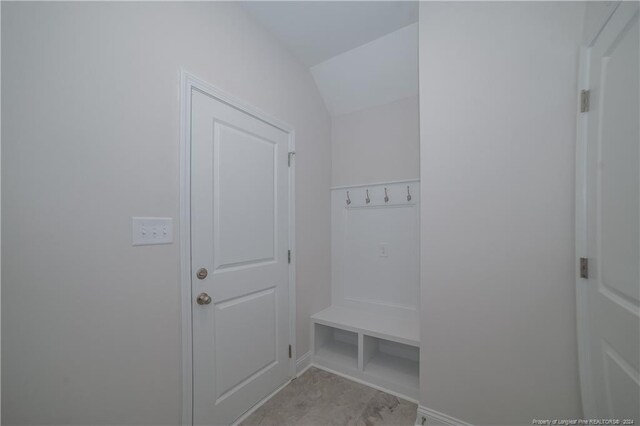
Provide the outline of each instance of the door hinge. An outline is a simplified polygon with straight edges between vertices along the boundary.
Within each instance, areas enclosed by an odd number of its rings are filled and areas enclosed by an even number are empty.
[[[586,90],[582,89],[580,95],[580,112],[582,113],[587,112],[589,111],[590,103],[590,90]]]
[[[582,257],[580,259],[580,277],[586,279],[590,278],[589,277],[589,263],[588,258]]]
[[[293,150],[292,152],[288,152],[288,165],[290,168],[292,161],[292,157],[295,156],[295,152]]]
[[[292,358],[292,346],[290,345],[289,344],[288,349],[289,358]]]
[[[290,265],[291,261],[291,250],[288,250],[288,262]]]

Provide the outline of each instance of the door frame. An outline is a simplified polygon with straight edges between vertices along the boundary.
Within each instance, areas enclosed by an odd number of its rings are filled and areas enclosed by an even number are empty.
[[[588,250],[587,237],[588,233],[587,212],[587,160],[588,128],[589,112],[581,113],[580,108],[581,101],[580,96],[581,90],[590,90],[590,71],[591,49],[603,30],[622,2],[618,1],[602,16],[590,34],[585,34],[585,40],[579,51],[576,110],[577,114],[576,140],[575,195],[575,252],[576,306],[576,321],[579,377],[583,418],[595,418],[595,392],[591,373],[590,334],[588,319],[589,314],[587,281],[580,277],[580,257],[588,257]]]
[[[295,152],[295,131],[293,126],[272,117],[262,111],[214,86],[183,69],[180,73],[180,273],[181,295],[182,369],[182,411],[181,420],[183,425],[193,425],[193,348],[191,258],[191,169],[190,165],[191,151],[191,106],[192,90],[195,89],[283,131],[288,134],[288,152]],[[292,349],[292,355],[289,361],[289,380],[295,376],[296,360],[296,312],[295,281],[296,261],[295,238],[295,161],[291,161],[288,168],[289,196],[289,247],[291,251],[291,261],[289,265],[289,320],[290,332],[289,339]]]

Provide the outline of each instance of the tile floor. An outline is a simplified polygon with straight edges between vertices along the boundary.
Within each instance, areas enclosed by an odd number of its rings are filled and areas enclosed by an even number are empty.
[[[411,426],[415,424],[417,406],[415,404],[314,367],[312,367],[302,375],[293,381],[241,423],[241,426],[284,426],[288,425],[311,426],[335,426],[339,425],[360,426],[386,425]]]

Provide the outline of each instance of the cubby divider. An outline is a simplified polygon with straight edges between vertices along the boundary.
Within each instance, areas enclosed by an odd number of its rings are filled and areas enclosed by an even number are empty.
[[[418,399],[419,387],[419,343],[404,336],[397,336],[381,333],[371,329],[360,329],[354,326],[355,322],[342,324],[329,320],[321,315],[312,317],[313,350],[313,362],[318,366],[343,374],[381,389],[414,401]]]

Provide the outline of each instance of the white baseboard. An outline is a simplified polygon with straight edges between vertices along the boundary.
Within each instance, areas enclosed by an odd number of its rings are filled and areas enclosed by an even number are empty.
[[[419,405],[417,411],[416,426],[471,426],[473,425],[432,409]]]
[[[415,426],[474,426],[469,423],[457,419],[448,415],[418,404],[416,421]],[[297,376],[301,375],[312,366],[332,373],[373,388],[413,402],[418,403],[414,399],[380,387],[367,382],[313,363],[312,362],[311,352],[307,352],[296,360],[296,370]],[[243,421],[281,390],[291,382],[288,381],[268,396],[262,400],[236,420],[233,425],[237,425]]]
[[[309,350],[308,352],[299,357],[296,362],[296,376],[299,376],[305,372],[311,365],[311,353]]]
[[[258,409],[289,384],[292,382],[289,380],[279,387],[269,395],[260,401],[232,423],[231,426],[237,426],[246,419]]]
[[[246,412],[233,423],[232,426],[238,425],[252,414],[291,382],[290,380],[284,384],[277,389],[268,396],[259,402]],[[302,374],[311,367],[311,352],[307,352],[296,360],[296,377]]]
[[[418,404],[417,400],[411,397],[377,385],[371,383],[365,380],[360,379],[344,373],[324,366],[320,364],[311,363],[309,367],[313,366],[314,367],[328,372],[339,376],[363,385],[389,394],[408,401]]]

